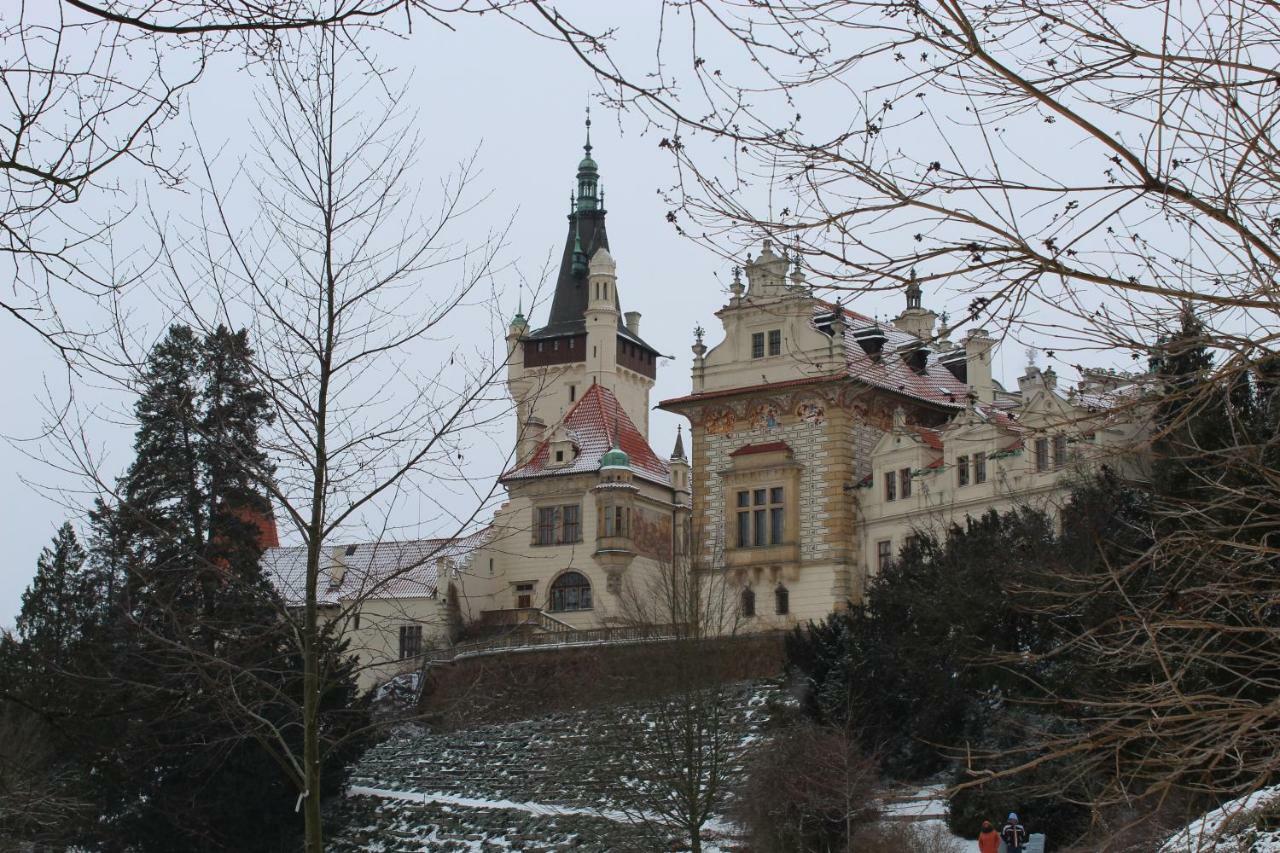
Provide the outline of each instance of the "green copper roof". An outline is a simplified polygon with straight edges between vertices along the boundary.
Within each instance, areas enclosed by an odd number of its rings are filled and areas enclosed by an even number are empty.
[[[628,455],[618,447],[614,447],[603,454],[600,461],[600,467],[602,470],[608,468],[621,468],[630,469],[630,460]]]

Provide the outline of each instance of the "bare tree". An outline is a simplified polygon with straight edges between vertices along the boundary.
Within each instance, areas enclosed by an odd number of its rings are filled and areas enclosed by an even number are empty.
[[[616,792],[624,814],[652,840],[669,838],[674,831],[692,851],[700,851],[708,825],[725,813],[738,759],[740,727],[733,723],[740,713],[742,685],[734,683],[735,656],[743,651],[734,643],[741,616],[728,574],[722,571],[699,571],[693,565],[688,530],[679,530],[664,553],[657,554],[653,570],[625,584],[619,610],[623,622],[650,637],[656,648],[653,654],[654,678],[660,686],[656,700],[619,719],[617,725],[603,732],[600,748],[627,756],[626,777],[618,781]]]
[[[734,805],[734,818],[747,830],[753,849],[764,851],[807,849],[843,849],[851,853],[859,848],[858,829],[873,823],[879,816],[878,802],[879,768],[874,760],[866,756],[856,738],[843,729],[801,722],[780,731],[756,750],[747,764],[746,777]],[[839,848],[830,846],[836,838],[844,842]]]
[[[386,76],[370,56],[328,28],[291,35],[289,45],[271,58],[255,136],[260,164],[230,184],[216,158],[203,158],[206,187],[199,219],[179,228],[155,215],[161,262],[150,279],[177,318],[205,332],[246,322],[255,352],[255,381],[273,421],[262,459],[243,454],[234,459],[272,503],[285,529],[301,542],[299,558],[276,578],[279,594],[247,588],[287,626],[301,667],[302,689],[294,698],[272,686],[281,674],[270,666],[248,669],[197,642],[173,649],[171,665],[193,667],[236,726],[270,753],[297,786],[309,851],[322,851],[321,790],[326,755],[342,744],[323,731],[321,701],[335,675],[324,652],[333,634],[341,635],[374,599],[395,607],[396,585],[425,586],[422,569],[463,559],[452,541],[474,529],[497,481],[474,473],[467,454],[485,441],[488,425],[507,413],[504,390],[496,382],[509,356],[496,322],[498,278],[515,273],[500,260],[507,226],[455,236],[476,208],[474,155],[430,195],[418,191],[409,178],[421,145]],[[355,537],[387,556],[344,586],[350,593],[332,601],[331,551]],[[64,421],[59,427],[67,465],[87,473],[114,502],[127,500],[99,470],[85,432]],[[402,553],[397,521],[410,501],[442,538]],[[116,334],[124,351],[116,363],[141,363],[131,350],[138,336],[122,300]],[[278,724],[258,706],[263,702],[290,707],[288,724]],[[451,577],[446,569],[436,580],[434,594],[443,595]],[[368,731],[351,731],[343,739],[367,736]]]
[[[58,0],[9,4],[0,21],[0,231],[0,249],[13,280],[0,300],[0,310],[56,347],[69,360],[88,355],[95,323],[65,319],[85,312],[84,303],[106,298],[135,279],[104,264],[94,250],[137,204],[123,183],[141,167],[144,180],[171,186],[184,182],[183,145],[163,136],[164,127],[179,113],[184,97],[223,53],[256,62],[273,56],[288,33],[325,26],[353,40],[361,31],[426,20],[443,24],[441,14],[426,0],[326,0],[315,3],[285,2],[241,3],[224,0]]]
[[[763,233],[774,237],[834,289],[862,295],[893,291],[914,280],[937,303],[955,306],[952,326],[987,325],[1046,349],[1049,361],[1072,367],[1090,357],[1154,360],[1186,310],[1198,315],[1213,363],[1175,391],[1185,408],[1161,423],[1148,450],[1191,468],[1195,487],[1176,499],[1158,499],[1148,547],[1109,552],[1110,570],[1080,580],[1062,604],[1068,624],[1108,596],[1117,606],[1108,622],[1090,627],[1070,643],[1100,664],[1143,675],[1126,685],[1114,680],[1076,706],[1086,734],[1045,743],[1024,767],[1066,756],[1088,756],[1077,768],[1121,768],[1113,784],[1091,795],[1097,805],[1187,787],[1220,795],[1257,788],[1273,778],[1279,653],[1274,641],[1276,483],[1273,472],[1274,428],[1252,431],[1223,388],[1273,385],[1280,263],[1277,52],[1280,14],[1274,3],[1038,2],[749,2],[701,0],[661,2],[660,34],[652,52],[617,49],[621,33],[568,18],[535,0],[505,10],[520,23],[568,45],[600,78],[603,97],[651,122],[676,171],[669,218],[680,232],[728,253]],[[1209,445],[1183,429],[1192,412],[1218,412],[1229,440]]]

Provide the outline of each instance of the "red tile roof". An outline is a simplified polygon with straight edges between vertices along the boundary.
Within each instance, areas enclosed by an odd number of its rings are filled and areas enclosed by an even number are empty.
[[[601,456],[612,447],[615,437],[620,447],[628,455],[634,475],[665,486],[670,486],[670,472],[668,464],[659,458],[630,419],[613,393],[602,385],[594,383],[567,412],[561,424],[573,442],[576,454],[572,461],[558,466],[550,465],[550,441],[544,441],[538,445],[529,461],[503,474],[500,480],[504,482],[542,477],[598,472]]]
[[[759,444],[749,444],[739,448],[729,453],[730,458],[744,455],[783,451],[791,451],[790,445],[783,441],[772,442]]]
[[[922,439],[928,447],[938,450],[943,450],[943,442],[940,434],[938,430],[913,425],[909,425],[908,428]]]

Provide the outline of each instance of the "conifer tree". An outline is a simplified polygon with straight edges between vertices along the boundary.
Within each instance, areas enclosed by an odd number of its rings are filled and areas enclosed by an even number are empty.
[[[70,523],[65,521],[54,536],[51,545],[42,550],[38,558],[36,575],[22,597],[21,609],[16,622],[17,633],[29,654],[35,655],[53,669],[64,669],[90,615],[93,591],[87,588],[84,571],[86,555]]]
[[[297,783],[269,748],[273,738],[298,739],[296,711],[302,700],[301,662],[280,601],[261,570],[263,520],[272,512],[266,491],[272,471],[259,434],[269,422],[264,397],[254,380],[253,353],[246,334],[219,327],[201,338],[186,326],[173,326],[147,359],[137,406],[136,456],[117,487],[118,502],[94,509],[93,578],[110,604],[96,628],[92,705],[107,715],[104,738],[85,738],[77,745],[90,772],[102,818],[92,830],[107,844],[127,843],[137,850],[276,850],[290,847],[301,827],[291,819]],[[325,634],[323,660],[329,673],[320,702],[327,725],[336,737],[368,723],[365,703],[356,699],[354,673],[341,644]],[[361,744],[355,738],[340,757],[343,764]]]

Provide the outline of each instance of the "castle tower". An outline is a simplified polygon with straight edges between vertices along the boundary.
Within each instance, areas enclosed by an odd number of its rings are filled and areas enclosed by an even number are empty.
[[[932,338],[934,325],[938,315],[934,312],[922,306],[922,296],[921,289],[914,276],[914,271],[912,277],[906,288],[906,309],[892,321],[895,327],[920,339],[926,341]]]
[[[511,351],[507,387],[517,404],[520,428],[529,423],[556,425],[592,384],[601,384],[611,391],[645,438],[648,434],[649,394],[654,383],[659,352],[640,338],[640,313],[622,312],[616,264],[610,252],[599,166],[592,156],[589,113],[584,154],[578,165],[564,248],[546,325],[531,331],[521,314],[511,325],[507,340]]]

